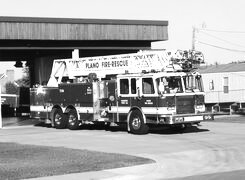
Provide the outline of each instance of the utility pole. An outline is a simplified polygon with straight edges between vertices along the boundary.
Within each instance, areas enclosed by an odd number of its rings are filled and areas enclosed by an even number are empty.
[[[196,37],[196,30],[197,30],[195,26],[191,27],[193,28],[192,35],[192,50],[195,51],[195,47]]]

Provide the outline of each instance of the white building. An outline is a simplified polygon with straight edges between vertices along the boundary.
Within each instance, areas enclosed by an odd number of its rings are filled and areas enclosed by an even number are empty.
[[[5,71],[7,72],[0,75],[6,74],[5,78],[4,78],[0,80],[1,88],[1,93],[6,93],[6,89],[5,86],[7,82],[14,82],[15,78],[15,71],[13,70],[7,70]]]
[[[202,67],[199,72],[202,74],[204,86],[204,91],[206,92],[205,101],[207,105],[212,105],[216,104],[225,105],[229,107],[232,104],[236,103],[240,106],[245,104],[245,63],[231,63],[233,64],[211,65],[213,66]]]

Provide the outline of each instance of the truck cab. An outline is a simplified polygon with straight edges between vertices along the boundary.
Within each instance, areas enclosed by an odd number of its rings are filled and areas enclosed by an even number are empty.
[[[177,125],[197,124],[204,120],[213,118],[209,114],[205,114],[204,94],[203,89],[201,75],[198,73],[187,73],[183,72],[171,73],[160,72],[156,73],[145,73],[139,74],[119,75],[117,76],[118,98],[118,102],[117,106],[118,112],[118,122],[125,121],[130,119],[129,115],[136,110],[142,115],[144,124],[152,124]]]

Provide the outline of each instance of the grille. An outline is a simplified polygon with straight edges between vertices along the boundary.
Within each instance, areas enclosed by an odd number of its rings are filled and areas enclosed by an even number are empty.
[[[176,108],[177,114],[182,114],[195,113],[194,105],[195,101],[194,100],[194,96],[180,96],[176,97]]]

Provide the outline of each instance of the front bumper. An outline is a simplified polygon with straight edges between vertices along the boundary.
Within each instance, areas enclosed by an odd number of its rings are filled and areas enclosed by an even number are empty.
[[[203,113],[201,114],[188,114],[172,115],[165,115],[160,117],[160,124],[193,124],[198,123],[202,121],[209,121],[214,120],[213,114],[209,113]]]

